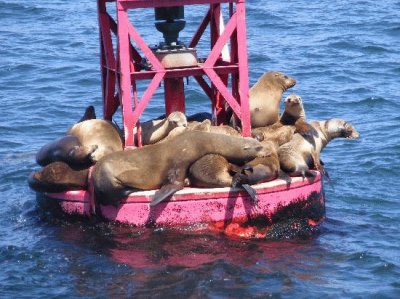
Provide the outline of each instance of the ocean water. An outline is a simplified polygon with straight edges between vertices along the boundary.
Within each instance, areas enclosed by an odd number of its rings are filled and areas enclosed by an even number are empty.
[[[30,1],[0,0],[0,163],[0,189],[2,202],[0,209],[0,298],[170,298],[372,298],[400,298],[400,112],[400,2],[395,0],[379,1],[361,0],[339,1],[247,1],[247,30],[250,80],[252,84],[266,70],[280,70],[295,78],[298,83],[292,90],[303,98],[308,119],[344,118],[353,123],[362,136],[359,140],[333,140],[321,155],[332,179],[325,182],[326,218],[318,233],[306,238],[292,238],[280,240],[249,240],[233,239],[218,234],[130,228],[69,218],[49,212],[38,204],[36,194],[27,186],[27,175],[39,167],[35,164],[35,154],[42,145],[62,135],[69,126],[79,119],[86,106],[94,105],[101,118],[101,99],[96,1],[34,0]],[[130,14],[149,43],[157,43],[162,37],[153,27],[153,13],[150,9]],[[192,79],[187,87],[187,108],[189,113],[209,111],[209,102]],[[185,42],[204,13],[204,7],[186,7],[187,25],[180,38]],[[145,111],[144,118],[156,117],[163,112],[161,88]]]

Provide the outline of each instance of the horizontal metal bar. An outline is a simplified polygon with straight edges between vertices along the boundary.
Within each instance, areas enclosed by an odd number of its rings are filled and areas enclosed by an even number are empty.
[[[177,6],[186,5],[207,4],[232,3],[242,2],[244,0],[118,0],[119,3],[126,9],[143,8],[162,7]]]
[[[203,67],[192,67],[194,68],[171,69],[165,69],[166,75],[165,73],[165,78],[184,77],[204,75]],[[217,66],[213,67],[214,71],[218,74],[223,74],[238,73],[238,64],[233,65]],[[131,73],[131,78],[136,80],[140,80],[149,79],[153,78],[157,71],[142,71]],[[108,67],[104,65],[103,67],[111,71],[116,72],[116,70]]]

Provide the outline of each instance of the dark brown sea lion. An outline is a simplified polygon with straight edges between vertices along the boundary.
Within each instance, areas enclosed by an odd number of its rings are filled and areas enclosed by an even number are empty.
[[[292,87],[296,84],[296,80],[281,72],[271,71],[263,74],[253,86],[249,89],[249,99],[251,119],[251,126],[254,128],[267,126],[276,123],[279,119],[279,106],[283,92]]]
[[[63,162],[54,162],[49,164],[43,168],[39,171],[31,173],[28,179],[29,186],[34,190],[40,192],[61,192],[65,191],[72,190],[86,189],[88,184],[88,168],[72,168],[67,164]]]
[[[291,141],[280,146],[278,153],[281,169],[285,172],[292,176],[314,176],[310,169],[317,169],[323,171],[323,168],[320,162],[320,154],[324,147],[332,140],[339,137],[351,139],[355,139],[359,137],[359,134],[351,124],[342,119],[331,119],[324,121],[315,121],[310,123],[315,130],[312,136],[303,136],[299,134],[294,135]]]
[[[269,154],[259,142],[251,138],[236,137],[219,134],[195,131],[187,131],[164,142],[128,151],[115,152],[106,156],[97,163],[93,175],[96,198],[102,203],[117,205],[120,199],[137,190],[149,190],[161,188],[156,193],[151,204],[154,205],[167,198],[178,190],[183,188],[188,169],[192,163],[207,154],[219,154],[233,161],[240,162]]]
[[[39,165],[44,166],[56,161],[62,161],[74,166],[81,165],[87,166],[92,163],[91,156],[93,152],[97,150],[98,146],[96,145],[84,146],[80,143],[78,138],[76,136],[68,135],[49,143],[48,143],[41,148],[36,155],[36,161]]]
[[[177,127],[187,127],[187,120],[185,115],[181,112],[176,111],[171,113],[166,118],[162,119],[151,120],[146,122],[141,123],[141,132],[142,144],[145,145],[153,144],[158,142],[164,138],[168,135],[170,131]],[[133,133],[136,134],[136,127]]]

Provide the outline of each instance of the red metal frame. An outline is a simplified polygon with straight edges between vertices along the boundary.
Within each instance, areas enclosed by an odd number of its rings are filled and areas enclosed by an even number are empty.
[[[229,104],[233,111],[241,121],[243,136],[250,136],[250,119],[248,99],[249,89],[245,15],[245,0],[97,0],[100,34],[101,65],[104,118],[110,120],[120,104],[122,108],[126,148],[135,144],[133,129],[135,125],[140,127],[139,122],[140,117],[160,83],[164,80],[166,114],[176,110],[185,112],[183,77],[193,76],[212,102],[213,111],[216,111],[217,123],[225,123],[225,101]],[[195,47],[206,29],[210,25],[211,38],[210,43],[211,50],[203,62],[194,67],[174,69],[166,69],[161,64],[128,18],[128,9],[190,5],[195,4],[209,4],[209,9],[194,35],[188,46]],[[220,16],[222,3],[229,3],[229,18],[222,33],[220,31]],[[139,100],[136,89],[136,80],[151,79],[150,83]],[[107,2],[116,2],[117,14],[117,22],[113,19],[107,11]],[[222,50],[230,40],[230,61],[224,61],[221,54]],[[146,58],[152,66],[152,70],[143,70],[141,66],[142,58]],[[117,46],[115,51],[112,39],[112,34],[116,36]],[[228,80],[231,74],[231,92],[228,87]],[[211,82],[211,87],[203,77],[207,76]],[[141,56],[135,46],[139,48],[145,57]],[[148,26],[155,26],[150,21]],[[141,145],[140,139],[136,144]]]

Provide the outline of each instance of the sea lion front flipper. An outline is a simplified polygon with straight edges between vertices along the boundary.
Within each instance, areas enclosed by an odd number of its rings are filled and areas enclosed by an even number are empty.
[[[182,189],[183,189],[186,176],[184,169],[179,167],[175,164],[174,167],[168,171],[168,173],[167,182],[161,186],[161,187],[155,194],[152,201],[150,202],[150,206],[154,206],[166,199],[170,197],[176,192]]]
[[[313,136],[314,132],[314,128],[302,118],[301,118],[297,120],[294,125],[295,127],[295,133],[298,133],[302,135]]]
[[[287,187],[289,187],[292,181],[291,177],[288,174],[281,170],[279,170],[279,173],[278,178],[282,179],[282,180],[286,181]]]
[[[183,185],[173,184],[165,184],[167,185],[163,185],[155,194],[151,202],[150,201],[150,206],[154,206],[163,201],[171,196],[176,192],[182,189],[183,189]]]
[[[329,174],[326,168],[325,169],[325,164],[321,159],[320,161],[321,173],[329,180],[327,181],[331,181],[330,175]]]
[[[254,203],[257,203],[258,199],[257,201],[257,194],[254,188],[253,188],[248,184],[242,184],[241,187],[242,188],[246,191]]]

